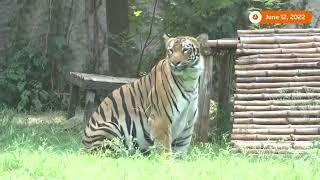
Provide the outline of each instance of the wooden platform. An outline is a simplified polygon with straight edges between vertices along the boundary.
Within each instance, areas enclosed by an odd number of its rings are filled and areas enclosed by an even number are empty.
[[[86,93],[85,112],[84,119],[85,119],[90,115],[92,111],[91,109],[94,104],[94,101],[97,91],[103,91],[107,92],[103,94],[107,94],[117,88],[124,84],[129,83],[130,83],[136,80],[135,78],[117,77],[101,75],[94,74],[90,74],[75,72],[70,72],[69,79],[71,85],[72,83],[70,100],[68,110],[68,118],[72,118],[75,114],[75,110],[77,106],[79,103],[79,91],[80,89],[84,89]]]
[[[234,121],[231,139],[233,145],[237,150],[255,153],[283,153],[291,151],[301,151],[317,147],[319,149],[320,131],[320,37],[317,33],[320,29],[311,31],[306,30],[288,31],[284,30],[278,31],[255,30],[253,31],[238,31],[239,37],[240,38],[237,51],[238,56],[235,67],[236,81],[236,92],[234,96]]]

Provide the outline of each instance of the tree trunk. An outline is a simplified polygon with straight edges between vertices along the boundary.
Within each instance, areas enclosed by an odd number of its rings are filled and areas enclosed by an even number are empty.
[[[120,33],[124,33],[128,31],[128,0],[106,0],[107,18],[107,20],[108,30],[111,35],[119,35]],[[114,51],[110,50],[109,52],[110,62],[111,67],[110,70],[111,70],[113,74],[123,74],[124,69],[127,69],[126,64],[126,60],[127,61],[124,57]],[[116,47],[116,44],[115,44],[113,40],[109,41],[109,46]],[[125,51],[125,49],[118,49],[121,51]]]

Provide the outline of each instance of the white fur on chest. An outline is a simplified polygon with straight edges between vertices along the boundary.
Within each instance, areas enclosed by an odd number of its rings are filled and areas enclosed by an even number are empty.
[[[172,140],[176,139],[179,135],[186,127],[187,126],[189,127],[193,125],[195,120],[196,120],[196,117],[194,117],[194,114],[197,109],[198,103],[198,95],[196,94],[192,97],[190,98],[190,102],[189,102],[182,98],[178,101],[177,105],[180,111],[180,113],[174,113],[173,117],[172,118],[172,127],[171,125]]]

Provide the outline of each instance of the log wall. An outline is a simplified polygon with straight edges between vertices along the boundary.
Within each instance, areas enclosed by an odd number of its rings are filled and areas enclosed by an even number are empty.
[[[282,153],[287,150],[298,149],[298,151],[315,147],[315,141],[320,141],[320,33],[320,29],[273,29],[269,30],[238,30],[239,40],[237,46],[237,51],[238,57],[235,62],[236,88],[236,92],[234,96],[234,120],[231,141],[238,152],[244,150],[255,153],[264,152]]]

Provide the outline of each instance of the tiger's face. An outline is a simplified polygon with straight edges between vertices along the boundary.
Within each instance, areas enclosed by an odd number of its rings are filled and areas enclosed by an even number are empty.
[[[168,63],[172,72],[177,75],[182,74],[187,71],[189,72],[202,70],[202,60],[200,52],[201,45],[205,43],[206,43],[207,39],[208,39],[207,35],[203,34],[196,38],[188,36],[180,36],[173,38],[169,38],[168,36],[164,35],[167,51],[167,55]]]

